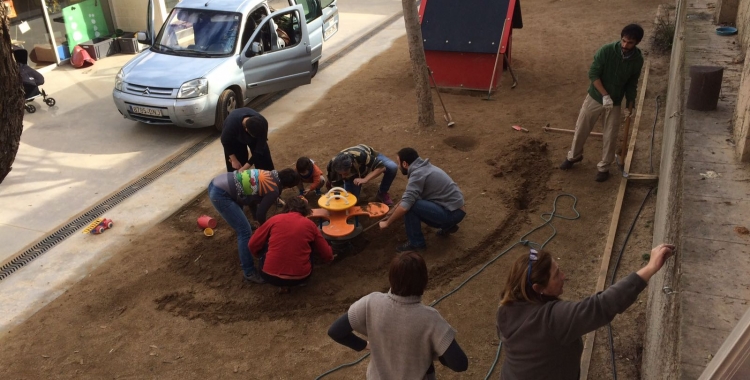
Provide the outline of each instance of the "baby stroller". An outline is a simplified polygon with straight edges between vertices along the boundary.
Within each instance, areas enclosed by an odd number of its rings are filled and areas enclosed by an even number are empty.
[[[23,87],[25,101],[24,108],[27,112],[32,113],[36,112],[36,107],[30,103],[34,99],[42,95],[44,103],[51,107],[57,103],[53,97],[48,97],[44,90],[39,87],[40,85],[44,84],[44,76],[34,69],[27,65],[28,59],[28,52],[24,49],[15,49],[13,52],[15,59],[19,66],[19,70]]]

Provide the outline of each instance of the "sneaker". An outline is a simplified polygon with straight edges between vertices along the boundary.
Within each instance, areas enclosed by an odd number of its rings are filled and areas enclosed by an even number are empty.
[[[266,282],[265,281],[257,272],[253,272],[250,276],[245,276],[243,275],[245,282],[248,282],[258,284],[263,284]]]
[[[446,237],[458,231],[459,230],[459,226],[458,225],[454,225],[454,226],[447,229],[439,229],[436,233],[437,236]]]
[[[566,158],[564,162],[560,165],[560,169],[563,170],[567,170],[572,168],[574,164],[582,161],[583,159],[583,155],[578,158],[573,160],[569,160]]]
[[[390,207],[391,206],[393,205],[393,202],[389,194],[387,193],[378,193],[376,197],[379,200],[383,203]]]
[[[607,172],[598,172],[595,179],[596,182],[604,182],[608,180],[610,176],[610,174],[607,170]]]
[[[401,245],[396,248],[396,251],[400,253],[408,252],[421,251],[426,249],[426,246],[415,246],[411,244],[408,240],[405,244]]]

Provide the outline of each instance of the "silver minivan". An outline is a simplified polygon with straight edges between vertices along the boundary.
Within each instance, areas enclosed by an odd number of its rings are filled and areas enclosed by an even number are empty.
[[[116,76],[113,97],[119,112],[126,118],[149,124],[174,124],[182,127],[199,128],[213,125],[220,130],[227,115],[236,108],[243,106],[257,96],[308,84],[315,75],[321,58],[323,42],[337,32],[339,19],[336,0],[289,0],[290,7],[274,11],[265,0],[181,0],[170,13],[158,34],[153,31],[153,2],[149,0],[149,31],[138,33],[139,42],[152,45],[123,66]]]

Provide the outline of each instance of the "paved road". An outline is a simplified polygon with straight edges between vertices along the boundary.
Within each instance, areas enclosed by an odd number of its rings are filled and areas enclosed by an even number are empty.
[[[90,68],[78,70],[65,65],[45,75],[47,83],[42,87],[58,101],[54,109],[38,103],[36,114],[26,114],[20,148],[12,171],[0,186],[0,264],[4,263],[71,219],[179,152],[212,133],[211,128],[197,129],[184,129],[171,126],[150,126],[124,119],[120,116],[110,98],[115,74],[132,56],[118,55],[100,61]],[[366,33],[388,17],[400,11],[401,2],[397,0],[339,0],[340,28],[338,33],[324,45],[324,60]],[[282,9],[286,3],[282,0],[272,0],[272,5]],[[326,79],[322,76],[318,76],[312,82]],[[221,160],[221,154],[217,152],[216,159]]]

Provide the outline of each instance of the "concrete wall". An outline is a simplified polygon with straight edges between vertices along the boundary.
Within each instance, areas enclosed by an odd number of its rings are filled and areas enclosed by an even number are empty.
[[[676,0],[676,29],[670,62],[667,96],[665,103],[665,114],[658,189],[655,214],[653,237],[653,246],[664,242],[675,243],[679,242],[679,222],[681,218],[680,208],[682,193],[680,185],[682,174],[682,139],[683,132],[682,121],[684,80],[686,73],[684,61],[685,48],[684,29],[687,11],[686,0]],[[676,283],[680,259],[679,252],[674,259],[667,262],[664,268],[650,280],[648,288],[649,300],[646,315],[647,322],[644,343],[643,359],[641,371],[642,379],[655,380],[675,379],[677,375],[678,318],[676,318],[678,307],[673,296],[665,294],[663,287]]]
[[[743,52],[747,52],[750,45],[750,0],[740,0],[737,12],[736,25],[738,29],[741,45]]]
[[[750,143],[748,134],[750,129],[750,48],[750,7],[750,0],[741,0],[738,9],[736,23],[739,33],[738,37],[744,54],[744,65],[741,82],[738,95],[738,101],[735,112],[734,121],[734,136],[736,144],[736,151],[738,159],[744,162],[750,162]]]
[[[716,5],[714,18],[714,22],[718,24],[734,24],[736,20],[737,16],[739,0],[717,0]]]
[[[147,12],[148,0],[109,0],[113,15],[115,28],[130,32],[146,31],[147,27]],[[155,16],[154,28],[157,34],[168,13],[166,9],[164,0],[154,0]]]
[[[745,162],[750,162],[750,138],[749,134],[750,128],[750,51],[746,51],[743,70],[740,85],[738,91],[738,96],[734,119],[734,138],[736,145],[736,155],[739,160]],[[750,4],[750,0],[745,1]],[[750,30],[750,26],[746,29]]]

